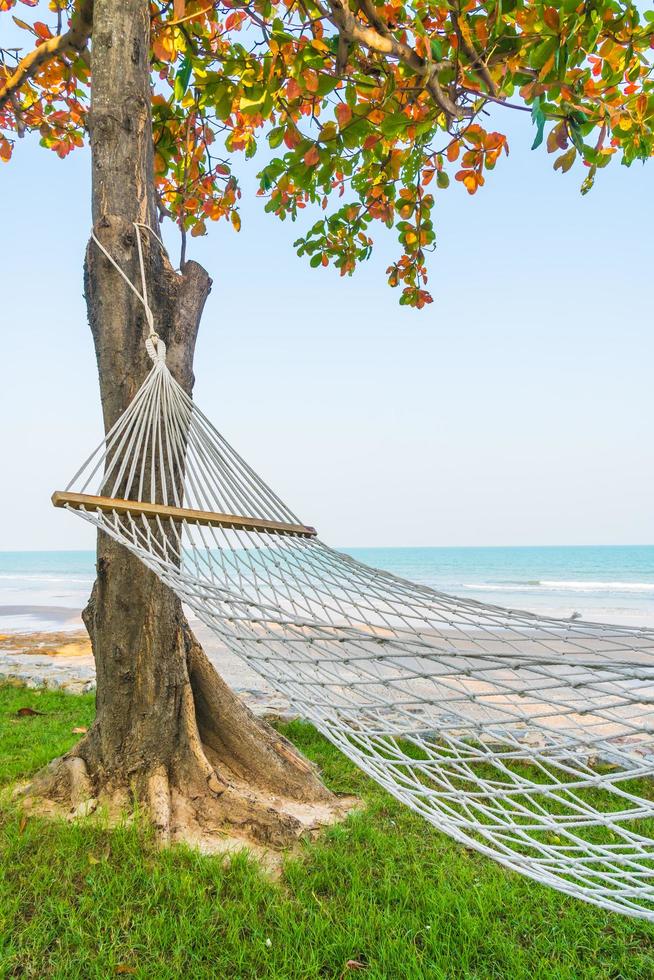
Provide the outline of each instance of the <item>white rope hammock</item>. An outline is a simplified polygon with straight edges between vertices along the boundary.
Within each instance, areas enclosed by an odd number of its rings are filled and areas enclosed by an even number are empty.
[[[224,643],[288,698],[295,709],[376,781],[442,831],[520,873],[600,906],[654,921],[654,666],[654,631],[547,618],[446,595],[368,567],[326,546],[300,521],[221,436],[167,370],[164,343],[154,335],[143,276],[143,300],[151,332],[146,344],[154,365],[135,398],[55,503],[78,513],[134,553],[167,584]]]

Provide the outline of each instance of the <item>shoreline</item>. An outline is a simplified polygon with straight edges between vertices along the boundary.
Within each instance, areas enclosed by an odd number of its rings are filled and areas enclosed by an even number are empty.
[[[349,547],[340,549],[362,563],[449,596],[550,618],[568,619],[648,630],[654,630],[654,545],[626,546],[615,545],[557,546],[440,547]],[[86,603],[95,575],[95,551],[0,552],[0,633],[75,630],[83,629],[79,613]]]
[[[47,687],[77,694],[92,692],[95,688],[95,666],[89,637],[80,620],[80,627],[66,630],[15,630],[0,632],[0,682],[33,688]],[[193,621],[191,626],[208,657],[221,676],[255,714],[262,716],[273,716],[289,721],[297,717],[297,713],[291,711],[287,699],[273,690],[262,678],[230,652],[200,623]]]

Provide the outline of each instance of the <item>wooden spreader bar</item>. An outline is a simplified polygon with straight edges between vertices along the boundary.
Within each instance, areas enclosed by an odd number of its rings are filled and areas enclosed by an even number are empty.
[[[209,526],[216,526],[237,530],[270,532],[284,535],[306,537],[315,537],[317,533],[315,528],[303,525],[280,522],[245,516],[221,513],[108,497],[59,491],[55,491],[52,497],[52,502],[55,507],[63,508],[67,506],[78,509],[96,510],[141,516],[151,519],[158,517],[164,520],[184,521]]]

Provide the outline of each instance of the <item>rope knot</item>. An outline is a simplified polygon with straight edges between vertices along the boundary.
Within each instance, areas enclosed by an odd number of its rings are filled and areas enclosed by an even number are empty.
[[[146,349],[151,359],[154,364],[164,364],[166,359],[166,343],[153,331],[148,337],[145,342]]]

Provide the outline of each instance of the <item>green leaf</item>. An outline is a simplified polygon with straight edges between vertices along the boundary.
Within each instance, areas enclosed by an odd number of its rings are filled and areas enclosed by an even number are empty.
[[[577,151],[573,145],[568,151],[558,157],[555,161],[553,166],[555,171],[559,169],[564,173],[570,169],[576,157]]]
[[[192,62],[188,54],[184,56],[175,78],[174,92],[175,99],[178,101],[182,99],[188,87],[192,69]]]
[[[284,131],[285,131],[283,126],[279,126],[271,130],[268,136],[268,141],[271,148],[277,148],[282,143],[284,136]]]
[[[541,100],[540,95],[534,98],[532,109],[532,119],[537,129],[537,134],[530,149],[534,150],[540,146],[543,141],[544,135],[544,130],[546,118],[541,107]]]
[[[381,132],[386,136],[395,136],[405,129],[409,123],[407,116],[400,112],[391,115],[387,115],[381,122]]]

